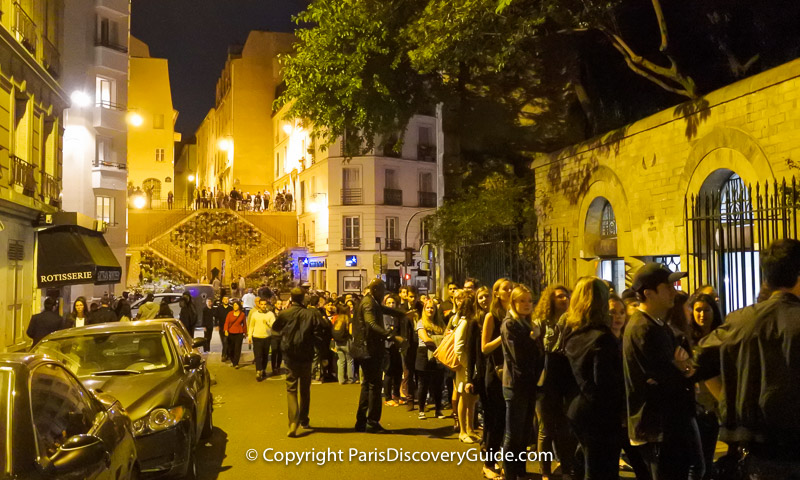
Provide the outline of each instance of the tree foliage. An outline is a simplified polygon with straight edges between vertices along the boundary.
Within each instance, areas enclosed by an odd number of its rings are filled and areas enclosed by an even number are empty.
[[[500,232],[510,229],[516,229],[523,235],[530,234],[535,225],[535,215],[532,199],[532,182],[530,178],[521,178],[510,171],[489,173],[482,181],[465,189],[462,195],[445,203],[432,218],[431,232],[434,242],[449,249],[453,249],[461,245],[482,241],[492,237],[492,232]]]

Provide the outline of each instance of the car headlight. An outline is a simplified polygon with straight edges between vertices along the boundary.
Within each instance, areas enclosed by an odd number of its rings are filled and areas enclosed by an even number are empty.
[[[176,425],[185,418],[187,411],[183,406],[177,406],[171,409],[163,408],[155,408],[147,415],[133,422],[134,435],[138,435],[161,431],[172,427]]]

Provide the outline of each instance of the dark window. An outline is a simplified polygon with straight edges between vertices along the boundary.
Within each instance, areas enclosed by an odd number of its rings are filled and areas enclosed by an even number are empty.
[[[617,229],[615,217],[612,206],[607,201],[603,207],[601,219],[601,226],[600,230],[602,238],[616,237],[617,233]]]

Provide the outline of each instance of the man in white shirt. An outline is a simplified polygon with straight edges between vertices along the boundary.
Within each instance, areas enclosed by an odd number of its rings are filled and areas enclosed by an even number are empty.
[[[272,326],[276,318],[274,313],[267,308],[267,300],[263,298],[259,298],[257,302],[257,309],[253,310],[248,317],[247,322],[248,335],[247,336],[249,344],[253,345],[254,359],[257,373],[256,378],[258,382],[266,378],[266,371]]]
[[[244,308],[245,315],[249,315],[250,311],[255,308],[256,304],[256,298],[253,293],[252,289],[247,289],[245,294],[241,298],[242,304],[243,310]]]

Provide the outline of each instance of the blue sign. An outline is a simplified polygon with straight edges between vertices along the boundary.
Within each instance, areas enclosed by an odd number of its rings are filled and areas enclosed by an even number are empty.
[[[345,263],[346,267],[356,267],[358,264],[356,255],[347,255],[345,259]]]
[[[323,259],[308,259],[307,262],[307,266],[310,268],[324,268],[325,266],[325,260]]]

